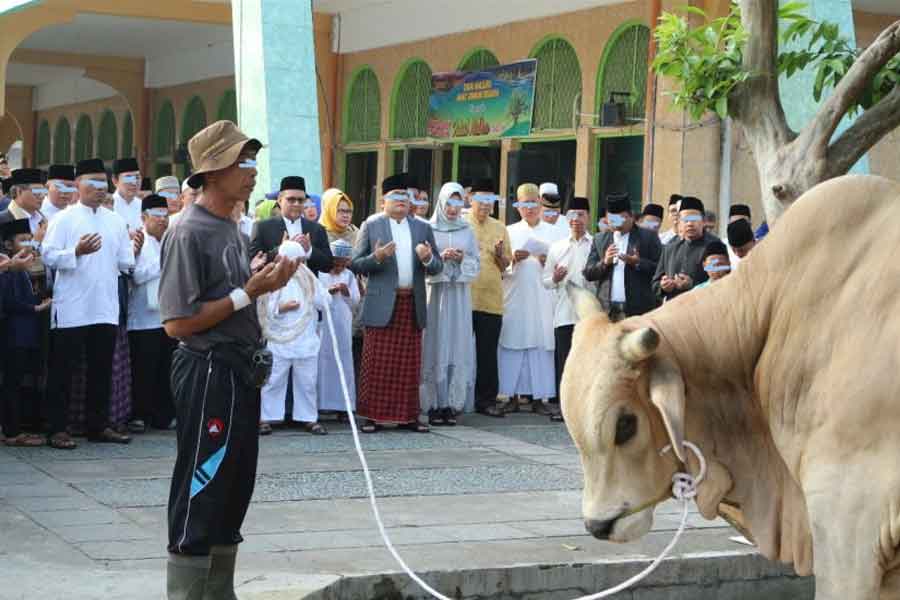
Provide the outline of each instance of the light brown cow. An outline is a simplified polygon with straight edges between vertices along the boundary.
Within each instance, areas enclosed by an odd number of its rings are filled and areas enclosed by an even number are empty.
[[[793,564],[798,574],[815,573],[817,600],[854,600],[900,599],[900,221],[900,184],[879,177],[847,176],[819,185],[799,199],[768,236],[729,278],[682,296],[647,315],[611,325],[591,295],[576,291],[580,317],[561,390],[566,421],[580,454],[584,472],[583,514],[587,528],[598,538],[624,542],[645,535],[653,522],[653,502],[667,495],[673,473],[682,467],[672,452],[661,456],[659,450],[671,441],[679,449],[683,439],[698,445],[710,463],[710,474],[699,487],[698,507],[705,518],[715,518],[723,503],[739,507],[742,522],[764,556]],[[679,456],[695,474],[698,464],[682,450]]]

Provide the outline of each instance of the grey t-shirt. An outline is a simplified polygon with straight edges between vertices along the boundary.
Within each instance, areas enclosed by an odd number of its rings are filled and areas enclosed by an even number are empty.
[[[168,230],[163,238],[161,250],[161,274],[159,286],[159,305],[162,322],[193,316],[199,312],[202,304],[228,296],[236,288],[243,288],[250,276],[248,247],[234,222],[214,215],[195,202],[186,209],[176,225]],[[234,313],[211,329],[180,340],[194,350],[205,351],[218,344],[223,343],[258,346],[262,336],[254,303]]]

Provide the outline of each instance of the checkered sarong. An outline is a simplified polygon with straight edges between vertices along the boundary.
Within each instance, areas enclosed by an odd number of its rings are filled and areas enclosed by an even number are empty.
[[[385,328],[366,327],[365,332],[357,409],[357,415],[382,423],[396,423],[401,424],[417,422],[420,410],[419,395],[422,335],[416,324],[414,298],[411,292],[398,291],[391,321]]]
[[[114,428],[126,424],[131,414],[132,405],[131,396],[131,373],[129,340],[126,326],[119,326],[118,328],[112,364],[112,375],[110,391],[109,425]]]

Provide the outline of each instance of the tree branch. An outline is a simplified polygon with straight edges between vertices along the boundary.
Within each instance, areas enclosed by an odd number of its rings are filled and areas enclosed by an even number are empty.
[[[778,0],[740,0],[742,24],[749,35],[743,55],[743,67],[751,75],[735,99],[735,118],[750,131],[765,138],[766,145],[776,149],[788,143],[796,136],[788,126],[780,98],[777,68],[778,44]]]
[[[810,147],[814,150],[818,149],[824,154],[827,150],[829,142],[843,117],[865,91],[878,71],[900,51],[900,19],[882,32],[876,39],[855,61],[820,108],[816,116],[807,127],[812,138]]]
[[[831,145],[827,151],[827,169],[826,178],[836,177],[847,173],[860,158],[886,135],[900,125],[900,85],[896,85],[892,91],[873,107],[866,111],[845,131]]]

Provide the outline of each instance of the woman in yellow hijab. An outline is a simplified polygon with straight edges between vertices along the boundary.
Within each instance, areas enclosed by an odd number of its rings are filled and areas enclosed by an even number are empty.
[[[355,245],[358,230],[352,223],[353,205],[348,195],[336,188],[331,188],[322,194],[322,213],[319,222],[326,230],[330,244],[338,239],[343,239],[351,244]]]

